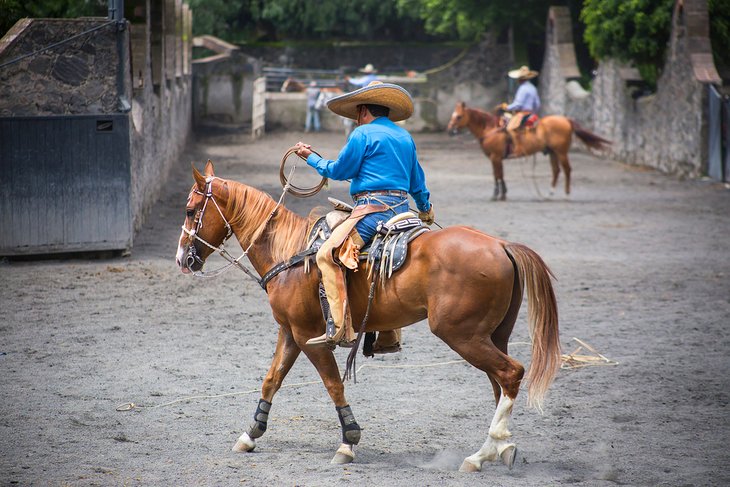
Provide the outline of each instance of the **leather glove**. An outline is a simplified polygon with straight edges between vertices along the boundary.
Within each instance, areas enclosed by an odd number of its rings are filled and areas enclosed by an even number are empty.
[[[419,215],[418,215],[421,220],[428,225],[432,225],[434,223],[435,219],[435,218],[433,206],[432,204],[428,211],[424,212],[423,211],[419,211]]]

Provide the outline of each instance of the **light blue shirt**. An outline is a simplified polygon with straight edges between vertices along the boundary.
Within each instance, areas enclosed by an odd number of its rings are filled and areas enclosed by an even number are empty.
[[[363,87],[367,86],[371,82],[377,80],[377,75],[373,73],[363,75],[362,77],[351,78],[347,81],[354,86]]]
[[[540,99],[536,88],[530,81],[526,81],[520,84],[516,92],[514,101],[506,108],[508,110],[530,111],[528,112],[538,113],[540,106]]]
[[[429,201],[430,194],[425,183],[425,174],[418,160],[415,144],[409,132],[395,124],[386,117],[379,117],[369,123],[355,128],[336,160],[327,160],[315,154],[310,154],[307,159],[307,164],[316,169],[320,175],[335,180],[351,180],[350,191],[351,195],[367,191],[386,190],[399,190],[407,192],[412,196],[419,211],[428,211],[431,205]]]

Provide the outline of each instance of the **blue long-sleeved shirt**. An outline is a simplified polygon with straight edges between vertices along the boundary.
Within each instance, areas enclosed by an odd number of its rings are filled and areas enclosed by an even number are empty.
[[[418,161],[415,143],[408,132],[385,117],[378,117],[370,123],[357,127],[352,133],[339,154],[337,160],[327,160],[315,154],[310,154],[307,159],[307,164],[316,169],[320,175],[336,180],[351,180],[350,191],[351,195],[366,191],[385,190],[400,190],[408,192],[413,198],[419,211],[428,211],[431,205],[429,201],[430,194],[426,186],[424,172]]]
[[[535,113],[539,112],[540,106],[540,101],[536,87],[528,81],[526,81],[520,84],[516,92],[514,101],[506,108],[509,110],[529,111]]]

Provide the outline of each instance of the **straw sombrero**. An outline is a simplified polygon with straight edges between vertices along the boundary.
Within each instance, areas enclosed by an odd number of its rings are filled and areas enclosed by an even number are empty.
[[[357,120],[357,106],[365,104],[381,105],[390,108],[388,119],[395,122],[405,120],[413,114],[414,108],[412,99],[408,91],[398,85],[373,81],[365,87],[330,99],[327,103],[328,109],[339,115],[353,120]]]
[[[523,66],[518,69],[507,72],[509,77],[515,79],[531,79],[536,77],[539,73],[538,71],[530,70],[527,66]]]
[[[368,63],[365,67],[360,69],[359,71],[366,74],[377,73],[377,71],[372,64]]]

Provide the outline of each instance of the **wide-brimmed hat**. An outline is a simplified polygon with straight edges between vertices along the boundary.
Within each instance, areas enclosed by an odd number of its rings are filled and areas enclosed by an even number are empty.
[[[518,69],[507,72],[509,77],[515,79],[531,79],[536,77],[539,73],[538,71],[530,70],[525,64]]]
[[[374,67],[373,64],[367,64],[367,65],[359,70],[362,73],[368,74],[377,73],[377,71]]]
[[[327,103],[328,109],[339,115],[353,120],[357,120],[357,105],[370,104],[385,106],[390,109],[388,118],[395,122],[407,119],[413,114],[414,108],[413,101],[410,94],[403,88],[397,85],[378,81],[373,81],[366,86],[357,90],[330,99]]]

